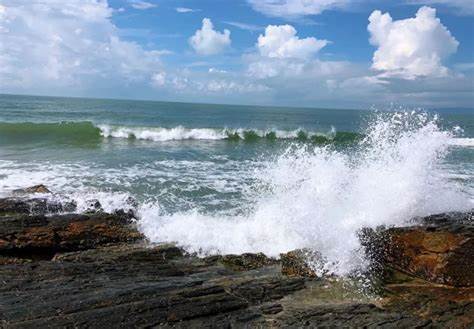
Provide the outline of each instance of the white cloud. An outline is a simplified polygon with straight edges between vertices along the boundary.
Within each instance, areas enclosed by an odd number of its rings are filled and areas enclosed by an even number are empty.
[[[296,29],[290,25],[282,25],[278,26],[270,25],[265,28],[265,33],[260,35],[258,38],[256,46],[258,53],[243,56],[248,64],[247,71],[248,75],[258,79],[274,78],[280,76],[296,78],[307,77],[313,75],[319,76],[327,74],[328,71],[338,70],[340,62],[325,62],[315,59],[315,55],[330,42],[326,40],[320,40],[313,37],[298,38]]]
[[[186,70],[180,70],[170,73],[161,72],[154,75],[152,80],[152,86],[159,90],[166,90],[176,94],[182,95],[199,96],[206,95],[210,97],[222,97],[223,95],[232,96],[246,94],[260,94],[271,90],[264,85],[246,78],[238,74],[229,74],[226,71],[210,68],[208,72],[202,72]]]
[[[156,4],[140,0],[128,0],[128,2],[132,8],[140,10],[145,10],[150,9],[156,7]]]
[[[151,78],[151,82],[153,86],[158,87],[164,86],[166,82],[166,73],[164,72],[160,72],[153,74]]]
[[[313,37],[310,37],[301,39],[295,35],[297,32],[293,26],[289,25],[282,25],[278,26],[270,25],[265,30],[265,34],[258,37],[257,47],[261,55],[272,58],[299,58],[303,59],[311,57],[328,44],[328,40],[319,40]]]
[[[459,44],[458,42],[436,16],[436,10],[429,7],[421,7],[416,14],[415,18],[411,18],[394,21],[388,13],[383,14],[377,10],[370,15],[368,29],[370,33],[370,43],[378,47],[374,54],[372,68],[381,72],[385,76],[396,76],[408,79],[413,79],[419,76],[439,77],[448,75],[448,69],[442,65],[443,59],[456,52]]]
[[[179,7],[175,8],[176,12],[181,13],[188,13],[201,11],[199,9],[195,9],[183,7]]]
[[[258,11],[268,16],[285,18],[290,17],[297,17],[309,15],[316,15],[321,13],[326,10],[336,9],[344,6],[354,0],[247,0],[254,10]]]
[[[261,26],[239,22],[229,21],[225,21],[224,23],[238,28],[244,30],[250,31],[253,32],[262,30],[265,29]]]
[[[226,72],[228,71],[219,69],[212,67],[208,69],[208,73],[212,73],[223,74],[228,73]]]
[[[474,1],[472,0],[409,0],[408,3],[415,4],[424,4],[433,5],[438,4],[443,5],[457,9],[456,13],[460,15],[474,15]]]
[[[135,43],[122,40],[119,36],[118,30],[110,20],[113,11],[105,1],[85,0],[70,0],[66,2],[51,0],[31,0],[25,1],[7,0],[2,2],[2,12],[0,16],[0,86],[2,90],[17,91],[26,90],[30,92],[57,93],[61,90],[77,90],[82,88],[96,90],[98,86],[106,86],[112,88],[119,86],[124,88],[128,85],[149,80],[151,72],[161,67],[158,51],[147,51]]]
[[[195,33],[189,40],[190,45],[198,54],[205,55],[212,55],[217,54],[221,52],[231,44],[230,31],[226,29],[222,32],[214,30],[214,26],[209,18],[204,18],[202,21],[202,25],[201,29],[198,29]]]

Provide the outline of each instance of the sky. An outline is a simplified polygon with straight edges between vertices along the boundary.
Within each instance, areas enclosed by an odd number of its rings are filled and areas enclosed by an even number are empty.
[[[346,108],[388,107],[394,105],[430,108],[474,108],[474,0],[102,0],[0,0],[0,93],[111,98],[143,99],[190,102]]]

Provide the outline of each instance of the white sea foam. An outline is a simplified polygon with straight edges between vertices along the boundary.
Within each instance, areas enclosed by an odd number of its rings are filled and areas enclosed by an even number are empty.
[[[128,127],[120,126],[98,125],[99,128],[103,137],[128,138],[132,138],[155,141],[187,140],[218,140],[228,138],[224,130],[201,128],[192,129],[179,126],[172,128],[151,127],[147,128],[141,127]]]
[[[143,204],[140,210],[141,218],[139,225],[144,234],[153,242],[174,241],[188,250],[202,254],[225,253],[262,252],[271,256],[297,248],[308,248],[321,252],[326,260],[324,267],[318,269],[342,275],[364,266],[364,259],[358,236],[359,230],[364,227],[375,227],[381,225],[403,225],[412,217],[454,210],[465,210],[473,207],[474,203],[454,182],[448,181],[441,168],[440,163],[453,139],[452,133],[440,131],[435,120],[430,120],[427,116],[410,113],[400,113],[388,118],[379,118],[370,126],[358,152],[349,155],[329,148],[291,148],[263,170],[257,170],[256,177],[259,181],[260,193],[255,204],[245,215],[233,216],[223,216],[203,214],[196,210],[170,214],[164,213],[156,203]]]
[[[300,128],[292,130],[264,130],[239,128],[235,129],[223,128],[188,128],[181,126],[171,128],[155,127],[133,127],[106,125],[98,125],[102,136],[108,138],[133,138],[141,140],[146,140],[160,142],[178,140],[221,140],[226,139],[235,134],[244,140],[246,133],[251,132],[257,136],[263,138],[268,134],[273,132],[278,139],[293,139],[297,138],[299,133],[305,130]],[[474,147],[474,138],[452,138],[449,142],[450,146],[470,147]],[[336,129],[331,126],[331,130],[325,133],[317,132],[304,132],[308,136],[320,135],[330,137],[336,135]]]
[[[450,145],[454,146],[469,147],[474,147],[474,138],[454,138],[450,141]]]
[[[264,130],[239,128],[235,129],[225,128],[188,128],[181,126],[171,128],[157,127],[134,127],[103,125],[98,125],[102,136],[107,138],[111,137],[116,138],[134,138],[142,140],[147,140],[160,142],[178,140],[221,140],[226,139],[235,134],[241,139],[245,139],[245,134],[251,132],[257,136],[263,138],[268,134],[273,132],[276,138],[283,139],[294,139],[302,129],[286,130]],[[317,133],[307,132],[310,136],[319,134]]]

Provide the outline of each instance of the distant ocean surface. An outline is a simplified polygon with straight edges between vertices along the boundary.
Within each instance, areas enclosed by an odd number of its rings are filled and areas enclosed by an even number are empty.
[[[474,209],[474,112],[469,110],[419,111],[400,109],[391,111],[314,109],[194,104],[142,101],[107,100],[0,95],[0,195],[7,195],[11,190],[42,183],[58,194],[54,198],[73,199],[85,210],[90,200],[98,199],[107,211],[130,207],[129,196],[138,202],[139,226],[152,242],[175,242],[193,252],[204,254],[223,253],[264,252],[270,255],[302,247],[319,250],[327,260],[326,269],[338,273],[345,273],[363,265],[357,233],[364,226],[401,225],[414,216],[454,210]]]

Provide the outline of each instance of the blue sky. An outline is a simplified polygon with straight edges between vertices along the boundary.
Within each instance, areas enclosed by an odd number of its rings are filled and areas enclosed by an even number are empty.
[[[395,104],[426,107],[474,107],[474,2],[470,0],[418,0],[396,1],[353,0],[125,0],[0,0],[0,92],[10,93],[148,99],[197,102],[357,108]]]

